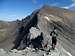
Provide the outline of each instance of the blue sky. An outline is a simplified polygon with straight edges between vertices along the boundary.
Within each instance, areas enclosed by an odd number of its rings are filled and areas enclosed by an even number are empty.
[[[35,9],[39,8],[45,4],[52,6],[55,6],[68,9],[73,10],[75,10],[75,1],[73,0],[0,0],[0,20],[5,20],[10,21],[18,19],[21,19],[32,13],[32,11],[36,10]]]

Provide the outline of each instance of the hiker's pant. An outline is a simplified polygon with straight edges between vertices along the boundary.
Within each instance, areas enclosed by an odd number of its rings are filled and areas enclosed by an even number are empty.
[[[53,44],[56,45],[57,41],[56,37],[52,37],[52,46]]]

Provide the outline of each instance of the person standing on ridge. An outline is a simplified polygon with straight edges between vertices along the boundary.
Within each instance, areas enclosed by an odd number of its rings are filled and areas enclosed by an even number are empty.
[[[52,49],[54,50],[57,43],[57,39],[58,33],[56,28],[55,26],[53,30],[50,34],[52,37]]]

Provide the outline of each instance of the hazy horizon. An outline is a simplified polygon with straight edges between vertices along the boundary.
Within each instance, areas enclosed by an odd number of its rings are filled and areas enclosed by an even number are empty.
[[[65,0],[61,0],[63,1],[57,0],[0,0],[0,20],[9,21],[13,21],[17,19],[19,19],[19,20],[23,18],[32,13],[32,11],[33,11],[38,8],[39,8],[45,4],[49,5],[50,6],[56,6],[56,7],[68,9],[73,10],[75,11],[75,2],[72,0],[67,0],[69,1]]]

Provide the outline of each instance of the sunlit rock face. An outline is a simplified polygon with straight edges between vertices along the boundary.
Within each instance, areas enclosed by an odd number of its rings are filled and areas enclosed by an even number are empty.
[[[16,35],[16,38],[13,39],[15,39],[14,44],[14,48],[12,49],[16,48],[14,49],[25,49],[26,47],[30,47],[34,48],[35,46],[35,49],[37,45],[34,44],[38,44],[38,47],[40,47],[39,50],[41,47],[39,46],[42,46],[48,43],[48,45],[52,46],[51,45],[51,38],[50,34],[54,27],[56,27],[59,34],[58,39],[58,45],[59,45],[61,44],[64,48],[75,56],[74,52],[75,48],[74,45],[75,47],[75,18],[74,20],[75,16],[75,12],[59,8],[55,7],[50,7],[46,5],[41,8],[36,10],[30,15],[20,21],[19,22],[18,27],[16,27],[15,32],[16,32],[18,33],[14,35]],[[13,38],[13,37],[9,40],[11,41]],[[39,38],[40,40],[40,42],[38,42]],[[7,45],[2,45],[5,46]],[[60,47],[55,47],[58,48]],[[37,41],[35,41],[36,39]],[[10,45],[10,42],[9,43]]]
[[[26,49],[22,50],[16,50],[16,49],[9,51],[8,52],[3,49],[0,49],[0,56],[73,56],[71,55],[62,48],[61,47],[60,51],[58,50],[52,51],[51,49],[51,53],[50,51],[48,55],[47,52],[40,50],[39,49],[36,53],[35,51],[34,53],[35,49],[27,47]]]
[[[21,40],[22,42],[23,40],[23,39],[28,37],[29,38],[31,39],[33,35],[33,38],[38,38],[36,36],[40,35],[41,31],[43,34],[43,42],[42,40],[43,45],[47,43],[48,42],[49,42],[51,46],[51,39],[50,32],[54,29],[52,28],[56,27],[59,33],[59,37],[58,38],[63,41],[63,42],[67,40],[68,42],[68,43],[71,42],[73,44],[75,44],[75,22],[74,24],[75,20],[74,18],[75,18],[74,14],[75,16],[75,13],[72,11],[67,10],[55,7],[44,6],[40,9],[35,10],[31,15],[30,15],[25,18],[20,22],[21,26],[25,27],[24,28],[22,33],[20,34],[18,34],[18,36],[16,40],[16,43],[19,38],[22,39],[18,42],[19,44],[17,47],[19,47]],[[66,39],[66,40],[62,40],[65,39]],[[28,46],[30,45],[29,43]],[[63,45],[64,46],[67,44]],[[39,31],[39,35],[38,33]]]
[[[44,7],[43,6],[38,15],[38,18],[41,18],[39,19],[39,22],[41,21],[41,24],[40,23],[38,23],[39,28],[40,27],[43,31],[46,32],[50,33],[53,28],[55,26],[57,29],[59,33],[59,37],[58,37],[59,43],[61,43],[64,48],[71,53],[72,53],[73,55],[74,56],[75,54],[74,54],[74,50],[75,50],[74,46],[75,46],[75,23],[74,23],[75,22],[75,19],[74,18],[75,18],[75,12],[72,11],[66,10],[65,9],[61,9],[61,8],[49,7],[49,6],[44,6]],[[45,30],[43,30],[44,28]],[[42,24],[42,26],[41,25]],[[70,44],[72,44],[70,45]],[[54,8],[55,8],[55,9]],[[44,25],[44,26],[43,26]],[[43,28],[43,29],[42,29]],[[46,30],[46,31],[45,31]]]

